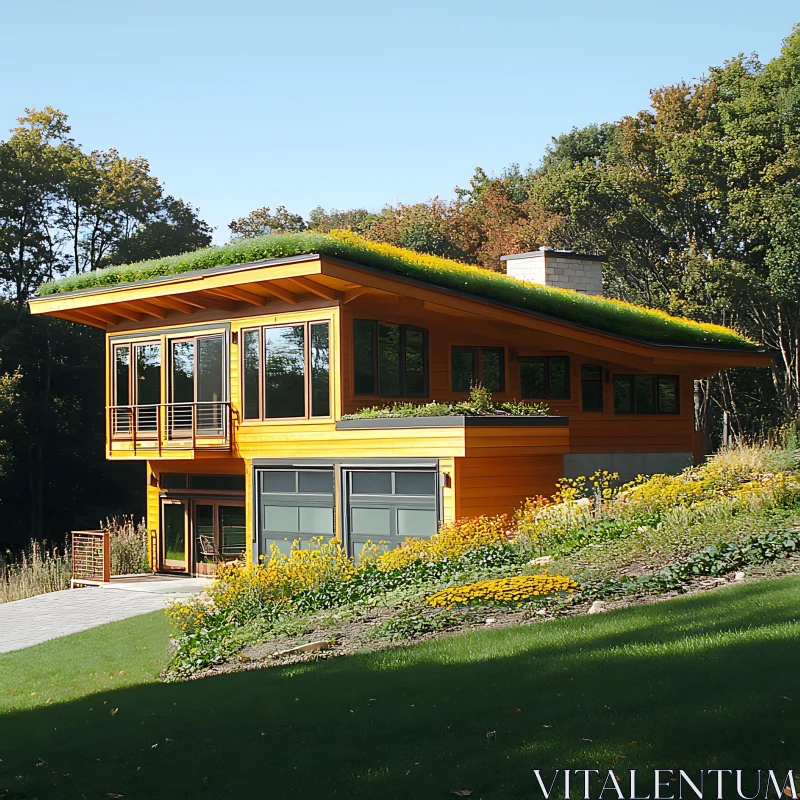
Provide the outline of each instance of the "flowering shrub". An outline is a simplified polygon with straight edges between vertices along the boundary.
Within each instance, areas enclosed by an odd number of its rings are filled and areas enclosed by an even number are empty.
[[[407,566],[418,560],[432,562],[457,558],[472,550],[500,546],[507,542],[510,536],[510,521],[506,515],[466,518],[445,524],[430,539],[408,538],[399,547],[379,555],[375,559],[377,567],[384,572]]]
[[[468,585],[452,587],[437,592],[428,598],[427,602],[430,606],[447,608],[457,605],[482,604],[495,605],[520,605],[537,597],[565,593],[572,594],[578,586],[577,582],[561,574],[553,575],[543,573],[531,576],[518,576],[479,581]]]

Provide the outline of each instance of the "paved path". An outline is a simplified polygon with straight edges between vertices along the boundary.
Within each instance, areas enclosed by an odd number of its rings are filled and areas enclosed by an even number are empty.
[[[51,639],[85,630],[103,624],[162,609],[170,598],[190,596],[202,590],[209,582],[204,578],[180,578],[161,576],[143,576],[114,579],[108,586],[80,588],[49,593],[22,600],[0,604],[0,653],[28,647]]]

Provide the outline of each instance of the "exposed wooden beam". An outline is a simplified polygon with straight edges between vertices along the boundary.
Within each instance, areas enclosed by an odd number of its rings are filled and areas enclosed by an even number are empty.
[[[270,281],[271,282],[261,282],[257,284],[261,289],[278,298],[292,304],[297,304],[299,301],[299,297],[294,293],[278,285],[274,282]]]
[[[205,302],[195,294],[184,294],[180,296],[180,301],[197,309],[205,310],[208,306],[208,302]]]
[[[263,307],[266,303],[265,298],[242,289],[238,287],[219,287],[212,290],[212,293],[221,295],[225,297],[241,301],[259,307]]]
[[[167,310],[148,301],[142,300],[127,300],[127,304],[137,310],[160,319],[164,319],[167,315]]]
[[[59,315],[70,320],[81,324],[85,324],[103,329],[106,329],[106,323],[98,318],[89,315],[82,310],[80,311],[72,309]]]
[[[339,291],[320,284],[315,281],[305,277],[299,276],[288,279],[293,283],[299,286],[307,291],[324,299],[333,300],[340,300],[342,295]]]
[[[86,316],[94,318],[104,323],[115,325],[121,321],[121,317],[102,308],[96,307],[90,307],[80,310]]]
[[[138,322],[142,320],[142,314],[132,310],[122,304],[117,303],[112,306],[115,314],[125,319]]]
[[[186,302],[174,296],[167,295],[163,295],[156,298],[152,298],[153,303],[170,309],[179,311],[185,314],[192,314],[196,312],[197,306]]]
[[[345,304],[349,303],[356,299],[362,295],[370,291],[370,288],[362,286],[350,290],[346,290],[343,294],[343,298],[342,302]]]
[[[200,300],[207,303],[207,308],[219,308],[230,311],[234,310],[239,303],[219,294],[214,293],[209,290],[203,292],[200,296]]]

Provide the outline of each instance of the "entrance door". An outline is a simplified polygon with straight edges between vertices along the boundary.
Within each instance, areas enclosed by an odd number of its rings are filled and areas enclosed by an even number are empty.
[[[185,501],[162,499],[161,504],[162,523],[161,550],[161,568],[166,571],[188,572],[188,538],[187,534],[188,522],[188,509]]]
[[[388,549],[398,546],[408,537],[428,539],[438,531],[438,473],[434,470],[394,469],[354,469],[346,469],[344,477],[347,495],[346,517],[348,549],[351,555],[358,560],[365,543],[369,541],[374,543],[383,542]]]
[[[240,501],[218,501],[194,500],[193,505],[194,509],[193,522],[193,532],[195,551],[195,571],[199,574],[211,574],[214,570],[214,564],[220,561],[231,560],[241,557],[246,550],[246,524],[244,503]]]

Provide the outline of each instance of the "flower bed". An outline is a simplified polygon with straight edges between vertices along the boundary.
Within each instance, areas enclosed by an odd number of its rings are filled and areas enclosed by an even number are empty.
[[[480,581],[463,586],[449,587],[430,596],[427,600],[427,604],[433,607],[441,607],[450,608],[454,606],[477,604],[481,605],[518,606],[535,598],[560,594],[573,594],[578,586],[577,582],[563,575],[550,575],[543,573],[533,576],[519,576]]]

